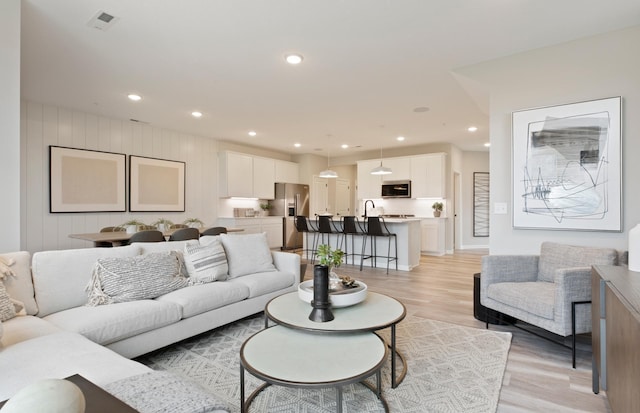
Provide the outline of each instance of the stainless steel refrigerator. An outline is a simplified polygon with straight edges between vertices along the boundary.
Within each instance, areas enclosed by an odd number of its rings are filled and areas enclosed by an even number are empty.
[[[270,215],[283,216],[283,237],[282,250],[303,248],[303,234],[298,232],[295,227],[295,216],[309,216],[309,186],[303,184],[275,183],[275,199],[271,201],[273,208]]]

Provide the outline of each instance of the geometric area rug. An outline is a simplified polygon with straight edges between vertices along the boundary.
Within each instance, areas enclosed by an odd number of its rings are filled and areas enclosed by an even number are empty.
[[[494,413],[497,408],[512,334],[462,326],[408,315],[397,327],[397,348],[403,353],[408,365],[408,372],[403,382],[394,390],[390,384],[390,361],[386,362],[382,370],[382,388],[391,412],[452,412]],[[228,405],[233,413],[240,413],[239,348],[246,339],[264,327],[263,315],[256,315],[183,341],[136,359],[156,370],[166,370],[198,383]],[[304,389],[288,388],[272,385],[255,397],[249,412],[290,412],[323,413],[336,411],[335,389]],[[384,412],[383,407],[371,391],[357,383],[343,387],[343,409],[344,413]],[[245,376],[246,396],[263,383],[247,372]],[[389,328],[378,333],[390,343]],[[375,384],[374,375],[369,382]]]

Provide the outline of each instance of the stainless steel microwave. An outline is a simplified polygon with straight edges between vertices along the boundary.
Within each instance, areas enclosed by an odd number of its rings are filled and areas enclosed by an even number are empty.
[[[382,184],[381,194],[382,198],[411,198],[411,181],[407,180],[403,180],[401,181],[384,181]]]

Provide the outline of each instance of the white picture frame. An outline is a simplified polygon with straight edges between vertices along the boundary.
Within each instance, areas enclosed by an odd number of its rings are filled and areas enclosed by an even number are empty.
[[[622,231],[621,158],[621,96],[596,100],[512,112],[512,161],[513,227],[519,229],[541,229],[597,231]]]

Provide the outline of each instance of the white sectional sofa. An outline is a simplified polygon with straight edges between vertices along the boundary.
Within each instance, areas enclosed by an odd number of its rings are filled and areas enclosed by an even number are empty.
[[[262,311],[269,300],[283,293],[296,290],[300,277],[300,257],[295,254],[269,250],[274,270],[248,274],[221,281],[186,286],[156,298],[96,306],[87,306],[87,286],[91,280],[93,269],[98,259],[109,257],[132,257],[157,252],[181,251],[189,244],[211,242],[212,237],[204,237],[199,240],[137,244],[112,248],[94,248],[36,252],[32,258],[27,251],[1,255],[16,262],[10,267],[16,276],[5,276],[4,285],[9,296],[24,303],[26,315],[19,315],[1,323],[0,356],[0,401],[9,398],[22,388],[40,379],[49,378],[62,378],[78,373],[99,386],[150,371],[146,366],[129,359]],[[232,252],[225,247],[230,273],[233,266],[241,265],[247,271],[255,260],[251,246],[263,241],[259,238],[265,234],[225,235],[236,242]]]

